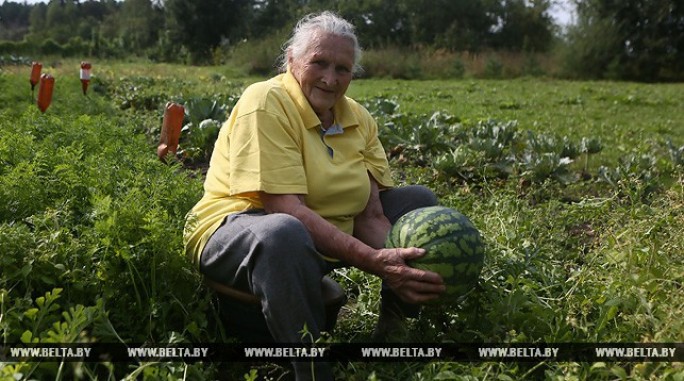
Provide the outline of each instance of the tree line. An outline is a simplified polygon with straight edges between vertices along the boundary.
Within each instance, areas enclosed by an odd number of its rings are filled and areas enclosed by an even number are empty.
[[[548,53],[563,47],[566,65],[585,77],[648,80],[680,80],[684,78],[684,6],[680,0],[575,0],[578,13],[577,23],[565,31],[555,24],[549,12],[554,0],[205,0],[52,0],[48,3],[29,4],[10,1],[0,5],[0,47],[0,53],[30,53],[119,57],[134,54],[160,61],[177,61],[195,63],[208,63],[219,49],[228,50],[244,41],[256,43],[275,36],[284,41],[295,22],[305,14],[326,9],[332,10],[354,23],[365,49],[396,47],[416,49],[427,48],[458,52],[498,51]]]

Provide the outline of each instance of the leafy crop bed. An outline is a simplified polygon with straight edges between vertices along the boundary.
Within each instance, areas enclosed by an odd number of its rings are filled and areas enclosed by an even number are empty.
[[[558,343],[587,342],[684,342],[684,136],[684,86],[523,79],[514,81],[412,81],[356,80],[349,93],[366,104],[376,118],[398,183],[420,183],[435,189],[443,204],[466,213],[482,232],[487,246],[485,270],[477,288],[457,309],[437,312],[427,309],[422,319],[411,322],[414,342]],[[113,63],[96,65],[88,97],[81,95],[75,62],[50,69],[57,79],[53,103],[43,115],[31,100],[28,66],[5,67],[0,70],[0,329],[2,344],[106,342],[160,344],[229,341],[217,321],[212,297],[182,253],[183,216],[202,194],[202,176],[218,127],[250,78],[233,78],[221,68],[193,68]],[[336,366],[337,376],[346,380],[611,379],[684,379],[682,363],[483,362],[479,363],[354,363]],[[0,362],[0,379],[253,379],[257,377],[281,379],[286,370],[273,364]],[[350,294],[331,341],[362,342],[369,340],[377,315],[379,281],[356,270],[342,270],[334,275]],[[184,103],[188,111],[177,162],[162,164],[155,156],[163,106],[168,100]]]

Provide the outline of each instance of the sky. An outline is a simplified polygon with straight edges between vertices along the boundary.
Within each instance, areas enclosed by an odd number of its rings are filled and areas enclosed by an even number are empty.
[[[573,3],[569,0],[560,0],[555,2],[551,8],[551,14],[554,19],[561,25],[568,25],[575,22],[574,7]]]
[[[551,14],[554,19],[562,26],[567,25],[574,22],[573,8],[571,0],[556,0],[554,4],[551,9]],[[25,2],[29,4],[33,4],[41,2],[49,2],[46,0],[10,0],[16,2]],[[0,0],[0,4],[4,3],[4,2],[8,0]]]

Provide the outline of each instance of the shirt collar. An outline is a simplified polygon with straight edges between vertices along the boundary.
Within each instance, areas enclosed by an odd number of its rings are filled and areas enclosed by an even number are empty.
[[[286,90],[295,103],[306,128],[313,128],[321,126],[321,122],[316,114],[310,105],[299,84],[288,68],[286,73],[282,74],[281,80]],[[359,125],[359,122],[352,111],[347,96],[342,96],[333,107],[333,111],[335,116],[335,123],[343,128]]]

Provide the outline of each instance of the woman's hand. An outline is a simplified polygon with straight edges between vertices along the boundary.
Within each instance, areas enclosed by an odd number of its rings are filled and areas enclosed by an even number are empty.
[[[425,254],[425,250],[418,248],[389,248],[379,250],[378,255],[381,260],[382,265],[381,276],[388,286],[404,301],[410,303],[424,303],[438,298],[446,289],[442,278],[439,274],[410,267],[406,263],[407,261],[421,257]]]

